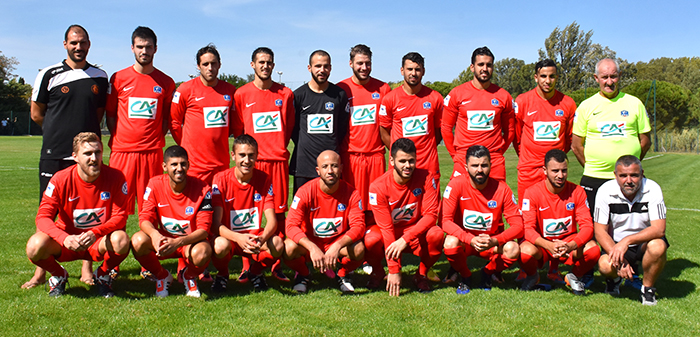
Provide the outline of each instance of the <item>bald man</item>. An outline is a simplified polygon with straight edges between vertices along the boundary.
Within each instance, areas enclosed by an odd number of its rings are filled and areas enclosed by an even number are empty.
[[[342,292],[347,293],[354,292],[354,287],[347,276],[349,272],[359,267],[364,257],[364,246],[362,242],[365,226],[363,207],[359,193],[350,185],[339,179],[342,166],[339,155],[335,151],[327,150],[318,155],[316,170],[319,177],[300,187],[293,199],[286,223],[287,240],[286,238],[284,257],[288,266],[297,272],[293,289],[298,292],[305,293],[309,284],[310,271],[305,263],[305,257],[312,261],[314,268],[323,273],[327,270],[334,270],[339,261],[342,267],[336,272],[336,279]]]

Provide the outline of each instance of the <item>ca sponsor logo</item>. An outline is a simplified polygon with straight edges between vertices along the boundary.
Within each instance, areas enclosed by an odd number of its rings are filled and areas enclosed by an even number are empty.
[[[492,227],[493,221],[493,213],[482,213],[474,211],[468,210],[463,210],[463,227],[468,230],[485,231],[490,231]]]
[[[333,133],[333,114],[311,114],[307,116],[307,133],[312,134],[329,134]]]
[[[533,122],[534,136],[534,141],[558,141],[561,123],[559,121],[555,122]]]
[[[427,135],[428,131],[428,115],[419,115],[415,116],[402,118],[402,125],[403,137],[415,137],[420,136]]]
[[[169,233],[176,236],[183,236],[188,235],[191,231],[190,224],[190,220],[180,220],[167,217],[161,215],[161,222],[165,230]]]
[[[256,229],[260,229],[260,216],[257,206],[249,209],[235,210],[230,210],[230,229],[234,231],[243,231]]]
[[[355,126],[371,124],[376,124],[377,110],[377,109],[375,104],[354,106],[351,109],[351,126]]]
[[[158,99],[150,98],[129,97],[128,102],[128,117],[136,119],[155,119],[158,103]]]
[[[225,106],[220,107],[203,107],[204,116],[204,120],[205,128],[211,128],[228,127],[229,107]]]
[[[597,122],[597,126],[600,131],[602,138],[619,137],[625,137],[626,122]]]
[[[275,111],[267,112],[253,113],[252,115],[254,132],[257,133],[280,132],[282,129],[280,117],[280,113]]]
[[[105,206],[100,208],[84,209],[73,209],[73,219],[75,227],[81,229],[91,228],[102,224],[106,222],[106,210]]]
[[[343,217],[336,217],[334,218],[314,218],[312,222],[314,233],[316,237],[325,238],[334,237],[344,232]]]
[[[397,208],[392,210],[392,215],[393,223],[397,223],[403,221],[410,221],[414,216],[417,209],[417,203],[412,203],[399,208]]]
[[[572,224],[572,217],[568,215],[568,217],[556,219],[543,219],[543,235],[546,237],[551,237],[560,236],[568,233],[570,228]]]
[[[493,130],[495,126],[493,126],[495,115],[495,110],[471,110],[467,111],[468,123],[468,130],[482,131],[487,130]]]

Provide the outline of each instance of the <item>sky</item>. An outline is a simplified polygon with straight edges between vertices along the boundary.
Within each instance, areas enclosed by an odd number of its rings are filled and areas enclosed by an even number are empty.
[[[293,90],[311,78],[307,68],[309,54],[322,48],[331,54],[333,66],[330,81],[338,82],[352,75],[349,65],[349,49],[360,42],[370,46],[374,54],[372,76],[385,81],[400,81],[401,56],[414,50],[425,57],[425,81],[451,81],[469,66],[471,53],[476,47],[489,46],[497,60],[510,57],[530,62],[538,61],[538,49],[544,48],[544,41],[556,27],[563,28],[576,21],[582,30],[594,32],[592,40],[617,52],[618,57],[633,62],[665,57],[700,56],[700,26],[696,21],[700,3],[691,1],[588,1],[584,2],[482,1],[356,1],[352,2],[251,0],[149,1],[128,0],[87,2],[73,1],[70,8],[59,1],[2,1],[3,14],[0,23],[0,52],[20,62],[12,73],[33,84],[39,69],[58,63],[67,56],[62,44],[64,31],[71,24],[80,24],[88,30],[92,42],[87,61],[102,67],[109,75],[134,63],[134,56],[130,49],[131,32],[139,25],[151,27],[158,36],[158,49],[154,61],[155,66],[177,81],[184,81],[197,74],[195,56],[198,49],[213,42],[221,54],[221,73],[234,74],[243,77],[253,72],[250,66],[251,52],[260,45],[270,47],[275,53],[275,72],[282,71],[282,81]]]

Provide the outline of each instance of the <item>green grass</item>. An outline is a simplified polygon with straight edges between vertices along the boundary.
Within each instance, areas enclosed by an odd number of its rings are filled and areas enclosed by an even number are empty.
[[[356,295],[342,296],[333,281],[316,273],[309,294],[294,295],[290,285],[268,278],[271,289],[264,293],[251,293],[251,286],[229,282],[229,293],[222,296],[212,295],[208,284],[200,282],[203,299],[185,298],[183,286],[177,283],[171,287],[171,296],[164,299],[154,298],[154,284],[139,278],[139,264],[130,256],[122,265],[122,274],[114,285],[118,297],[111,299],[98,298],[95,291],[79,282],[80,262],[64,263],[71,276],[67,295],[57,299],[50,298],[42,287],[24,291],[19,286],[30,278],[34,269],[24,253],[25,242],[35,230],[34,221],[38,204],[38,163],[41,137],[0,137],[0,230],[0,253],[4,257],[0,269],[0,336],[57,335],[79,336],[94,335],[180,335],[189,334],[212,335],[428,335],[452,336],[479,333],[495,335],[627,335],[634,334],[690,336],[700,334],[699,303],[700,266],[699,235],[700,212],[673,209],[700,209],[700,180],[695,177],[700,170],[700,156],[684,154],[667,154],[644,161],[645,175],[659,182],[664,190],[668,213],[667,235],[671,244],[666,268],[658,282],[659,302],[656,307],[644,307],[637,300],[637,291],[624,287],[620,299],[604,295],[602,278],[596,274],[596,282],[586,297],[574,297],[566,288],[558,287],[549,292],[518,292],[514,283],[515,269],[505,272],[506,283],[487,292],[476,289],[464,296],[456,295],[452,286],[435,285],[435,292],[425,295],[412,291],[410,274],[417,268],[417,258],[406,258],[403,296],[391,299],[386,292],[370,292],[361,287],[369,277],[359,272],[353,277],[358,290]],[[506,153],[508,183],[516,190],[515,153]],[[443,146],[439,147],[443,172],[442,189],[446,186],[452,166]],[[574,159],[570,166],[570,180],[578,183],[582,170]],[[443,276],[449,266],[443,256],[434,268]],[[126,229],[130,235],[137,230],[136,216],[131,216]],[[484,265],[484,261],[469,259],[473,271]],[[237,275],[241,264],[234,258],[232,274]],[[165,263],[169,269],[175,270],[175,261]]]

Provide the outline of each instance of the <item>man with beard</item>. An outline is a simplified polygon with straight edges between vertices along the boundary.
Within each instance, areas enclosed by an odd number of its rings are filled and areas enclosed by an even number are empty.
[[[27,244],[27,257],[36,265],[51,273],[49,295],[53,297],[61,296],[64,292],[68,279],[68,273],[58,262],[71,261],[81,259],[88,261],[105,261],[95,272],[95,278],[100,296],[109,297],[114,296],[110,271],[115,268],[129,255],[129,239],[125,231],[127,217],[126,206],[128,186],[121,172],[102,164],[102,146],[100,138],[92,132],[83,132],[74,137],[72,154],[78,164],[54,174],[46,189],[36,219],[37,233],[30,238]]]
[[[81,25],[70,25],[65,33],[63,44],[68,56],[63,62],[42,69],[37,76],[32,92],[31,117],[43,130],[43,139],[39,165],[40,201],[52,176],[59,171],[75,164],[72,154],[72,140],[79,132],[92,132],[100,136],[100,122],[103,116],[108,86],[107,74],[102,70],[87,63],[86,59],[90,46],[89,34]],[[38,267],[31,280],[23,284],[21,288],[31,288],[45,282],[45,271]],[[84,262],[80,280],[88,284],[93,284],[93,279],[90,262]]]
[[[492,289],[493,275],[505,270],[518,260],[520,253],[519,244],[515,240],[523,236],[523,226],[522,217],[513,193],[506,183],[489,177],[491,169],[490,151],[483,145],[473,145],[468,148],[466,154],[466,169],[469,177],[462,175],[454,177],[448,184],[443,195],[443,209],[442,228],[447,235],[444,244],[444,252],[451,266],[461,277],[456,290],[457,294],[466,294],[470,292],[471,271],[467,265],[467,257],[472,255],[487,259],[488,263],[481,271],[481,288],[488,290]],[[505,229],[502,217],[506,218],[510,228]]]
[[[436,224],[439,207],[438,187],[437,178],[427,170],[416,167],[416,146],[409,138],[398,138],[391,147],[390,163],[393,168],[382,175],[370,185],[369,196],[369,206],[375,217],[376,225],[369,227],[365,237],[365,244],[367,248],[367,260],[373,270],[367,287],[371,289],[378,288],[386,274],[381,262],[385,257],[389,271],[386,288],[390,296],[399,296],[401,287],[401,255],[409,252],[420,257],[420,264],[413,280],[419,292],[426,293],[432,291],[426,275],[440,256],[443,239],[443,232]]]
[[[166,173],[151,179],[144,195],[144,208],[139,213],[139,231],[132,236],[131,242],[135,259],[147,270],[151,271],[156,280],[156,296],[165,297],[169,295],[169,287],[173,280],[171,273],[162,266],[159,260],[175,258],[181,259],[184,265],[183,276],[187,297],[201,297],[196,278],[209,263],[212,249],[208,241],[212,219],[211,189],[207,183],[195,177],[187,175],[189,167],[188,153],[181,146],[173,145],[165,150],[162,168]]]
[[[331,57],[326,51],[316,50],[310,55],[308,69],[313,79],[294,91],[294,105],[296,116],[291,138],[295,145],[290,164],[289,173],[294,176],[293,190],[295,194],[302,185],[318,176],[314,162],[323,151],[328,150],[339,152],[341,144],[347,131],[347,122],[349,107],[346,93],[339,87],[328,81],[331,70]]]
[[[641,293],[641,302],[645,305],[656,305],[656,289],[654,285],[666,263],[666,254],[669,244],[665,236],[666,220],[666,209],[661,189],[657,183],[644,177],[640,160],[632,155],[624,155],[615,162],[615,179],[602,184],[597,194],[594,215],[595,237],[605,253],[600,257],[598,266],[601,274],[606,277],[606,293],[613,295],[620,295],[619,286],[622,278],[632,281],[638,262],[642,261],[643,275]]]
[[[467,149],[473,145],[484,145],[489,150],[492,164],[491,178],[505,182],[506,175],[505,162],[503,155],[510,145],[514,137],[515,123],[511,95],[505,90],[491,82],[493,71],[494,57],[491,51],[486,47],[476,48],[472,54],[470,69],[474,75],[472,80],[453,89],[445,99],[445,113],[442,123],[441,131],[446,147],[454,162],[453,177],[467,173],[464,160]]]
[[[437,146],[441,141],[440,126],[443,110],[443,99],[439,93],[422,84],[422,78],[425,74],[424,59],[419,53],[411,52],[403,56],[401,71],[404,81],[402,85],[389,93],[384,98],[379,112],[380,132],[384,144],[388,149],[398,138],[407,138],[413,141],[417,150],[416,157],[416,168],[428,170],[439,184],[440,173]]]
[[[537,270],[547,262],[557,261],[574,267],[565,278],[575,295],[585,295],[584,283],[580,279],[596,265],[601,252],[593,237],[593,226],[584,190],[575,184],[567,181],[568,173],[568,160],[565,152],[554,148],[545,153],[543,170],[545,174],[545,180],[534,185],[525,192],[522,201],[525,240],[520,245],[522,270],[527,274],[520,289],[525,290],[533,290],[540,279]]]
[[[354,293],[354,288],[348,274],[359,266],[363,260],[365,249],[362,240],[365,229],[363,208],[359,194],[352,186],[339,178],[342,167],[339,154],[327,149],[318,156],[316,169],[319,177],[302,186],[294,196],[286,225],[286,236],[284,257],[290,267],[297,272],[293,289],[300,293],[305,293],[308,287],[310,272],[305,263],[305,257],[313,263],[314,268],[324,273],[328,270],[334,270],[339,260],[342,267],[336,272],[336,280],[342,293]]]

